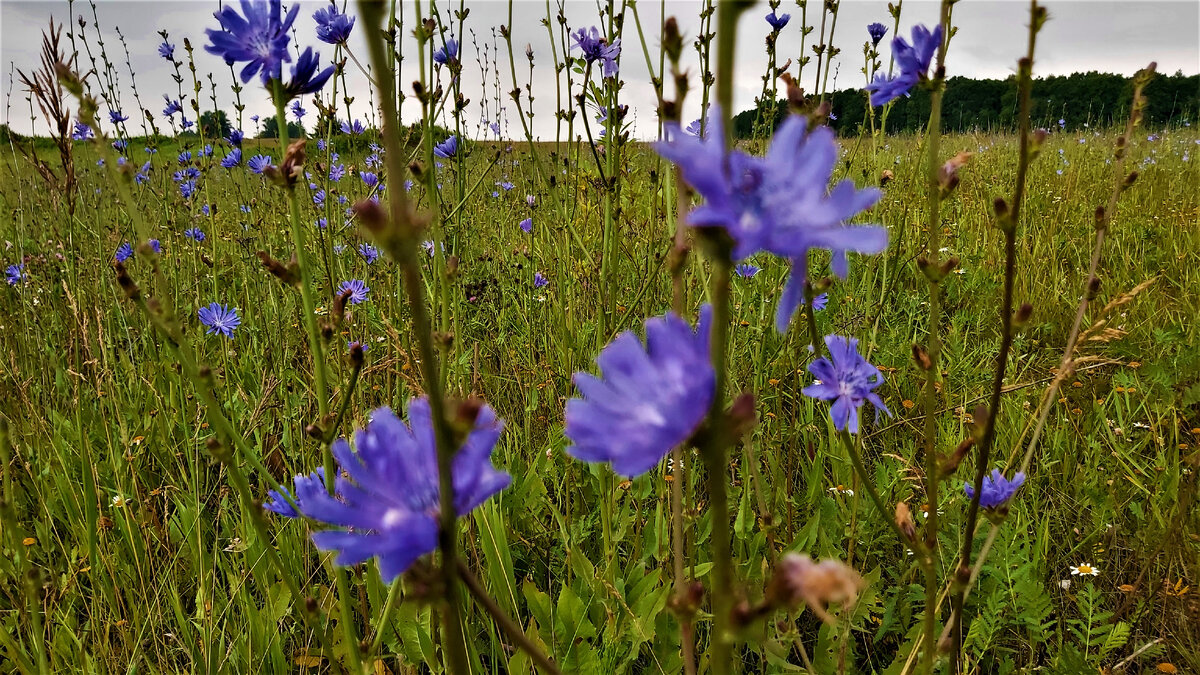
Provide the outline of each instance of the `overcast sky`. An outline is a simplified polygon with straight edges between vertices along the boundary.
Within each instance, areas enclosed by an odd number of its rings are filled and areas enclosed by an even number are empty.
[[[1041,76],[1092,70],[1130,74],[1151,61],[1158,61],[1160,72],[1195,74],[1200,70],[1200,3],[1195,0],[1047,1],[1050,20],[1039,37],[1035,74]],[[184,37],[192,39],[199,73],[215,73],[219,105],[232,114],[231,76],[223,61],[203,51],[205,29],[218,27],[212,13],[220,6],[214,1],[97,0],[100,31],[110,58],[117,67],[123,111],[138,123],[129,72],[115,29],[125,34],[142,102],[157,115],[163,106],[162,94],[177,95],[170,65],[157,55],[158,30],[166,29],[182,58]],[[1016,60],[1025,50],[1028,3],[1022,1],[964,0],[956,6],[953,19],[959,29],[947,61],[949,75],[1002,78],[1014,72]],[[0,55],[6,99],[5,121],[21,134],[31,131],[28,104],[14,70],[36,68],[42,31],[52,16],[59,22],[69,19],[66,1],[0,0]],[[500,0],[467,1],[470,12],[465,24],[463,92],[470,100],[468,120],[494,119],[496,87],[490,72],[485,90],[478,63],[485,49],[494,61],[495,47],[501,49],[499,92],[511,90],[507,54],[496,27],[508,22],[508,3]],[[547,32],[540,22],[546,11],[545,0],[515,0],[513,36],[519,82],[523,85],[529,73],[523,52],[527,42],[534,50],[535,131],[541,138],[554,138],[555,85]],[[867,37],[865,25],[876,20],[891,26],[886,0],[842,0],[834,42],[842,51],[831,72],[832,88],[862,87],[862,46]],[[620,74],[626,84],[621,97],[630,105],[635,137],[646,138],[655,135],[654,96],[631,12],[627,15]],[[743,16],[738,33],[736,108],[750,108],[760,89],[767,58],[763,44],[769,27],[763,18],[769,9],[764,1]],[[316,41],[312,14],[324,1],[304,0],[295,26],[301,46],[314,46],[328,62],[334,47]],[[793,15],[779,41],[780,61],[800,56],[800,13],[793,0],[785,0],[779,11]],[[907,36],[913,23],[932,24],[937,18],[937,2],[908,0],[904,4],[901,33]],[[699,0],[666,2],[666,13],[675,16],[689,39],[699,33]],[[248,131],[252,126],[248,116],[273,114],[268,98],[255,79],[242,93]],[[590,26],[598,21],[596,0],[568,0],[566,12],[570,28]],[[369,115],[367,80],[350,62],[347,66],[355,117]],[[652,55],[657,66],[658,2],[642,2],[639,9]],[[93,51],[98,37],[88,4],[76,1],[70,28],[78,30],[77,15],[84,14]],[[368,59],[361,24],[356,26],[349,46],[365,65]],[[521,136],[520,126],[504,93],[506,137]],[[405,17],[406,54],[413,54],[412,15]],[[406,59],[400,82],[415,80],[416,61]],[[699,94],[690,97],[685,119],[699,116]],[[819,23],[820,0],[811,0],[808,23]],[[407,123],[419,113],[411,98],[402,113]],[[803,75],[805,88],[811,88],[815,67],[810,63]],[[686,50],[693,76],[698,72],[694,50]],[[206,84],[201,100],[202,110],[211,107]],[[308,104],[307,122],[311,124],[317,112]],[[185,94],[192,86],[185,65]],[[451,4],[438,0],[446,18]],[[886,65],[889,36],[881,46]],[[491,107],[486,113],[478,105],[485,99]],[[693,77],[693,92],[698,92],[698,77]],[[46,132],[40,119],[35,130]]]

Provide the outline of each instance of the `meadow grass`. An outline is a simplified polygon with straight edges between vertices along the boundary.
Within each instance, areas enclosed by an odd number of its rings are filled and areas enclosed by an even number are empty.
[[[61,199],[9,151],[2,177],[4,259],[26,259],[27,280],[0,293],[5,514],[0,573],[0,671],[161,672],[277,672],[329,668],[295,607],[310,602],[339,617],[332,578],[301,521],[270,520],[271,541],[259,540],[240,513],[224,467],[204,450],[213,431],[175,359],[114,282],[113,251],[135,237],[90,148],[78,144],[80,208],[68,219]],[[558,196],[570,218],[556,219],[524,144],[475,144],[461,166],[470,197],[456,208],[446,177],[447,241],[458,272],[442,283],[427,263],[424,278],[432,296],[446,282],[453,341],[444,351],[449,392],[481,396],[507,421],[495,462],[514,476],[513,486],[464,520],[463,554],[494,598],[569,672],[680,672],[678,630],[670,609],[669,483],[684,479],[687,558],[700,580],[708,575],[710,523],[701,473],[665,465],[631,482],[565,456],[561,416],[572,378],[613,335],[671,307],[666,165],[643,145],[626,146],[615,255],[607,265],[613,305],[599,303],[603,196],[586,146],[572,149]],[[1129,666],[1146,671],[1162,661],[1200,669],[1200,609],[1190,588],[1200,571],[1194,499],[1200,444],[1200,208],[1197,133],[1181,127],[1135,138],[1130,151],[1141,177],[1121,198],[1101,265],[1103,285],[1084,325],[1104,325],[1079,347],[1089,358],[1061,391],[1021,492],[970,597],[965,653],[980,672],[1094,672],[1157,640]],[[832,672],[848,658],[852,672],[900,672],[920,628],[921,570],[864,498],[823,406],[800,395],[810,357],[802,330],[779,335],[770,324],[787,268],[764,255],[758,276],[734,279],[730,388],[756,393],[759,423],[728,458],[737,577],[756,596],[777,548],[846,559],[870,582],[845,623],[833,628],[804,613],[793,624],[757,626],[737,653],[746,672],[786,672],[793,635],[807,643],[818,672]],[[221,405],[277,481],[321,465],[319,446],[303,430],[317,415],[299,294],[264,271],[257,250],[286,260],[290,247],[283,194],[260,177],[221,169],[215,159],[200,162],[206,176],[201,197],[185,203],[161,166],[138,191],[139,207],[163,245],[160,266],[188,339],[211,370]],[[895,417],[865,417],[864,457],[885,502],[908,500],[921,523],[919,391],[922,379],[909,354],[927,330],[924,285],[913,263],[924,242],[919,138],[887,137],[873,162],[863,143],[846,138],[840,175],[871,183],[885,167],[896,174],[870,218],[889,227],[892,244],[886,256],[853,259],[850,277],[829,288],[829,305],[815,317],[823,332],[856,335],[888,380],[880,392]],[[1107,200],[1115,131],[1053,134],[1033,166],[1020,231],[1016,298],[1034,305],[1033,319],[1016,339],[994,447],[999,466],[1016,466],[1039,402],[1058,365],[1091,254],[1093,210]],[[998,339],[1002,238],[991,224],[992,200],[1010,190],[1016,165],[1015,139],[1001,134],[943,137],[944,152],[975,151],[957,191],[942,207],[943,242],[962,267],[944,286],[944,354],[937,446],[948,451],[970,434],[971,413],[987,396]],[[369,301],[352,307],[329,345],[332,398],[339,401],[350,371],[346,342],[357,339],[370,347],[342,429],[359,428],[378,405],[399,409],[421,392],[398,270],[386,257],[369,265],[354,249],[368,240],[334,207],[316,208],[301,188],[321,313],[330,309],[337,283],[356,277],[371,287]],[[375,672],[423,672],[440,660],[425,581],[410,578],[389,625],[373,625],[388,593],[373,565],[355,567],[349,580],[358,634],[382,639]],[[483,672],[529,672],[529,663],[475,606],[465,617],[472,662]],[[204,335],[195,310],[215,300],[239,308],[243,322],[232,340]],[[951,565],[966,501],[954,481],[938,507],[947,519],[940,564]],[[269,545],[307,586],[307,598],[293,597],[263,557]],[[704,301],[708,265],[692,255],[685,272],[688,308]],[[367,192],[353,174],[338,187],[355,200]],[[601,542],[601,514],[611,513],[612,551]],[[194,224],[209,237],[197,244],[181,234]],[[341,161],[361,167],[364,152],[346,149]],[[252,472],[255,498],[263,499],[268,481]],[[149,282],[144,262],[130,263],[132,277]],[[1098,568],[1097,577],[1071,575],[1082,562]],[[334,651],[348,648],[333,618]],[[168,141],[158,153],[169,160],[180,149]],[[418,185],[411,193],[425,208],[429,195]],[[527,216],[535,221],[532,236],[517,226]],[[539,144],[545,163],[564,161]],[[551,283],[534,289],[535,271]],[[329,229],[312,227],[328,213]]]

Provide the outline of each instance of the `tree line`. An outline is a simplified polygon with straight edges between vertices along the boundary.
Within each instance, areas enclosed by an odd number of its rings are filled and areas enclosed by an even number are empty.
[[[1132,89],[1132,78],[1121,75],[1091,71],[1063,76],[1051,76],[1034,80],[1032,118],[1037,126],[1070,130],[1110,126],[1124,121],[1128,115]],[[943,103],[942,124],[946,132],[1003,132],[1015,130],[1017,115],[1017,89],[1014,75],[1004,79],[978,79],[954,76],[947,80]],[[1156,76],[1144,90],[1147,101],[1144,125],[1157,128],[1190,122],[1200,108],[1200,75],[1176,74]],[[871,124],[867,111],[867,94],[860,88],[842,90],[827,94],[831,112],[830,126],[843,135],[854,135]],[[897,100],[888,114],[886,133],[918,132],[928,120],[930,109],[930,92],[915,87],[911,97]],[[736,115],[733,132],[740,138],[752,137],[760,109],[751,109]],[[777,124],[787,113],[786,101],[776,101]],[[880,109],[876,109],[874,124],[877,129],[881,126]]]

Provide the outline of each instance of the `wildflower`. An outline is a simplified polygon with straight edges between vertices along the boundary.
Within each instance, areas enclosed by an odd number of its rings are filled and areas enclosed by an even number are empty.
[[[328,226],[328,220],[324,217],[320,217],[315,221],[315,225],[320,229],[326,229]]]
[[[440,65],[444,65],[456,63],[458,59],[459,43],[454,37],[447,39],[442,47],[435,51],[432,58],[434,62]]]
[[[19,263],[10,265],[5,269],[6,281],[10,286],[14,286],[27,279],[27,275],[23,272],[25,267],[24,263]]]
[[[134,252],[132,247],[128,242],[124,242],[115,250],[114,257],[115,262],[122,263],[126,261],[133,256]]]
[[[986,509],[997,509],[1005,506],[1025,480],[1027,476],[1022,472],[1017,472],[1011,480],[1006,480],[998,469],[993,469],[990,475],[985,476],[979,501],[979,505]],[[969,483],[964,483],[964,491],[968,499],[975,500],[974,486]]]
[[[161,245],[159,239],[150,239],[147,243],[155,254],[161,253]]]
[[[356,119],[352,122],[346,121],[341,122],[340,129],[344,134],[362,135],[365,131],[365,126],[361,121]]]
[[[818,311],[823,310],[827,306],[828,298],[828,293],[822,293],[813,298],[811,305],[814,310]]]
[[[337,164],[330,167],[328,176],[330,181],[338,182],[345,176],[345,164]]]
[[[703,120],[699,118],[692,121],[685,130],[687,134],[698,137],[701,136]]]
[[[452,135],[442,142],[435,145],[434,150],[434,155],[445,159],[452,158],[457,154],[458,146],[457,135]]]
[[[781,31],[786,26],[790,20],[790,14],[785,13],[781,15],[777,15],[773,9],[770,14],[766,15],[765,19],[772,27],[775,32]]]
[[[158,47],[158,52],[161,57],[168,60],[173,60],[175,46],[169,43],[164,40]]]
[[[184,150],[177,156],[177,160],[179,164],[183,165],[191,161],[192,157],[192,153],[188,150]]]
[[[368,264],[372,264],[376,262],[380,255],[380,250],[368,243],[363,243],[357,248],[358,252]]]
[[[323,206],[326,198],[326,192],[323,190],[319,190],[312,195],[312,200],[315,206],[319,207]]]
[[[1084,575],[1098,576],[1100,571],[1089,563],[1085,562],[1080,564],[1077,566],[1070,566],[1071,575],[1074,576],[1086,576]]]
[[[827,559],[817,562],[806,554],[789,552],[780,559],[767,589],[767,596],[773,605],[786,607],[794,611],[802,602],[825,622],[832,624],[834,620],[827,610],[828,606],[833,603],[851,605],[856,601],[858,593],[866,584],[858,572],[839,560]]]
[[[536,197],[531,194],[527,194],[525,199],[528,206],[532,208],[536,205]]]
[[[90,126],[82,122],[76,122],[71,136],[72,140],[79,141],[85,141],[93,139],[96,136]]]
[[[370,290],[363,281],[356,279],[352,279],[341,283],[338,289],[339,296],[340,295],[349,291],[350,295],[348,302],[353,305],[359,304],[367,300]]]
[[[184,199],[189,199],[195,195],[198,189],[197,184],[195,180],[188,180],[180,183],[179,188],[180,194]]]
[[[858,339],[829,334],[824,341],[832,357],[817,358],[807,368],[819,381],[804,388],[801,392],[807,396],[823,400],[832,400],[831,415],[835,428],[839,431],[847,430],[854,435],[859,431],[858,408],[868,401],[878,409],[890,415],[888,410],[874,390],[883,383],[884,377],[878,368],[868,363],[857,351]]]
[[[582,461],[610,463],[615,473],[632,478],[647,472],[675,447],[685,442],[694,434],[706,415],[714,394],[715,374],[710,362],[709,335],[711,308],[704,306],[695,332],[686,321],[672,313],[647,320],[645,345],[630,331],[624,332],[603,349],[596,360],[603,377],[577,371],[573,380],[581,396],[568,401],[565,412],[565,434],[572,444],[567,453]]]
[[[532,232],[533,227],[533,223],[531,218],[527,218],[519,222],[520,229],[527,234]]]
[[[242,152],[240,148],[234,147],[221,161],[222,168],[231,169],[241,164],[242,157]]]
[[[579,48],[585,61],[590,64],[600,60],[602,67],[603,77],[608,78],[614,77],[618,71],[617,59],[620,54],[620,39],[616,39],[610,44],[600,34],[599,29],[593,26],[590,30],[581,28],[572,36],[575,41],[574,46]]]
[[[356,20],[355,18],[339,12],[335,4],[319,9],[313,14],[313,18],[317,25],[316,32],[318,39],[329,44],[345,44],[349,37]]]
[[[261,175],[265,169],[272,165],[272,157],[265,155],[256,155],[248,160],[247,165],[249,169],[252,173]]]
[[[1060,128],[1065,128],[1066,124],[1066,122],[1064,118],[1060,118],[1058,121],[1058,125]]]
[[[908,93],[926,75],[933,57],[941,43],[942,37],[942,28],[939,24],[931,33],[924,25],[916,25],[912,31],[912,46],[904,38],[897,36],[892,41],[893,56],[900,72],[891,79],[880,72],[866,89],[871,93],[870,102],[871,106],[880,106]]]
[[[515,186],[514,184],[508,181],[504,181],[498,184],[505,192],[511,191]]]
[[[209,216],[213,213],[213,209],[215,209],[215,204],[210,208],[210,204],[204,204],[201,208],[202,215]],[[201,232],[201,237],[204,234]],[[203,239],[197,240],[202,241]]]
[[[239,208],[242,213],[247,214],[251,213],[251,209],[249,205],[242,204]]]
[[[123,508],[129,504],[129,500],[124,496],[120,494],[117,494],[112,498],[111,503],[114,508]]]
[[[533,288],[541,288],[549,284],[549,281],[539,272],[535,272],[533,283]]]
[[[177,113],[182,113],[183,108],[179,100],[172,100],[164,94],[164,99],[167,103],[162,112],[163,116],[168,118]]]
[[[194,124],[192,121],[181,115],[180,122],[182,129],[187,130],[194,126]]]
[[[657,153],[678,165],[685,180],[706,200],[688,215],[687,224],[698,228],[723,228],[734,241],[733,258],[738,261],[762,249],[791,260],[793,269],[776,312],[776,329],[784,331],[801,300],[809,248],[827,248],[833,252],[832,267],[835,274],[844,277],[848,270],[846,252],[877,253],[887,249],[887,230],[880,226],[852,226],[845,223],[858,213],[874,205],[882,193],[876,188],[857,189],[849,179],[827,189],[838,154],[832,130],[822,126],[807,134],[805,118],[793,115],[780,126],[765,157],[754,157],[737,150],[726,151],[719,113],[713,116],[708,138],[702,139],[680,133],[677,125],[668,125],[669,141],[656,144]]]
[[[500,125],[498,121],[490,123],[489,127],[495,136],[500,137]]]
[[[202,242],[206,240],[206,235],[200,228],[192,227],[185,230],[184,235],[196,242]],[[205,209],[207,209],[207,205],[205,205]]]
[[[738,275],[744,278],[752,278],[761,271],[761,268],[751,264],[745,263],[736,266],[735,271]]]
[[[298,518],[299,514],[292,506],[291,502],[296,502],[295,494],[300,493],[311,486],[311,490],[323,490],[325,486],[325,475],[323,467],[318,467],[312,474],[294,476],[293,481],[295,492],[289,491],[285,488],[281,492],[274,489],[268,490],[267,495],[270,501],[264,501],[262,505],[264,509],[288,518]]]
[[[869,35],[872,41],[873,46],[877,46],[882,39],[887,34],[888,28],[881,23],[875,22],[868,25],[867,28]]]
[[[198,311],[198,317],[202,324],[208,328],[206,334],[219,334],[232,339],[234,330],[240,325],[241,321],[235,308],[230,308],[214,301],[207,306],[201,307]]]
[[[297,506],[306,517],[343,529],[316,532],[311,536],[318,549],[337,552],[336,565],[355,565],[373,557],[378,558],[380,576],[388,584],[422,556],[433,552],[438,546],[440,495],[437,457],[430,406],[427,399],[413,399],[408,406],[409,423],[405,425],[388,407],[376,410],[367,426],[354,435],[354,451],[345,439],[338,439],[331,448],[339,466],[335,497],[328,494],[323,486],[310,479],[296,484]],[[494,467],[489,458],[504,426],[489,406],[483,404],[477,413],[472,430],[454,456],[452,462],[455,513],[463,516],[509,485],[512,477]]]
[[[120,151],[124,151],[127,147],[127,141],[123,139],[118,139],[112,142],[112,146],[115,150]]]
[[[360,172],[359,176],[363,183],[369,188],[373,188],[380,183],[377,175],[371,172]]]
[[[320,91],[335,71],[335,67],[331,65],[318,73],[319,55],[308,46],[299,57],[296,63],[291,69],[291,77],[282,87],[284,98],[289,99],[308,94],[312,94]],[[304,114],[297,101],[292,110],[298,120]]]
[[[290,110],[298,122],[305,116],[307,112],[306,109],[301,106],[301,101],[297,99],[292,102]]]
[[[242,0],[241,7],[245,17],[240,16],[231,5],[214,14],[223,30],[206,29],[211,44],[205,46],[206,51],[224,58],[227,64],[247,62],[240,73],[241,81],[246,84],[255,75],[260,73],[262,84],[267,85],[272,78],[280,78],[281,63],[291,61],[289,50],[290,37],[288,32],[299,11],[299,4],[293,4],[286,17],[282,17],[281,0]]]
[[[234,128],[226,139],[231,146],[241,146],[244,136],[243,131]]]

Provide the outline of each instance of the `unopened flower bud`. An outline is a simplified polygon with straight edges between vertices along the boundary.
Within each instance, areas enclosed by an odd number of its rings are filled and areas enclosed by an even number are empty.
[[[1027,302],[1021,305],[1016,312],[1014,318],[1014,325],[1018,328],[1025,326],[1031,318],[1033,310],[1033,306]]]
[[[354,204],[352,208],[355,215],[364,228],[372,232],[379,232],[383,230],[388,221],[387,215],[382,207],[377,201],[370,199],[364,199]]]
[[[893,171],[890,169],[885,169],[880,176],[879,183],[880,187],[883,187],[893,180],[895,176]]]
[[[972,435],[967,437],[962,440],[948,458],[943,461],[940,467],[941,477],[947,477],[953,474],[961,464],[970,450],[976,443],[976,438]]]
[[[930,370],[933,366],[932,361],[927,352],[921,345],[914,343],[912,347],[912,353],[913,359],[916,364],[921,370],[926,371]]]

